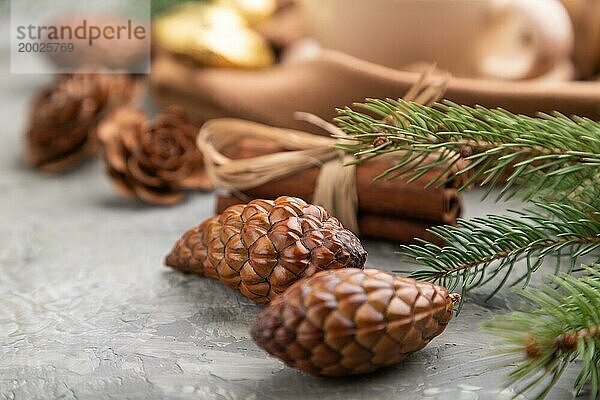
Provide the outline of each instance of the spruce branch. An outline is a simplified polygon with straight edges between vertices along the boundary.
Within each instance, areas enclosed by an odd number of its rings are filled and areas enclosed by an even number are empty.
[[[439,283],[453,290],[461,284],[463,292],[489,283],[494,285],[490,298],[506,285],[522,285],[520,293],[532,306],[485,324],[487,329],[503,337],[506,346],[501,353],[517,356],[517,365],[508,378],[508,384],[523,384],[516,397],[542,384],[538,398],[544,398],[572,362],[581,359],[581,371],[575,383],[578,393],[589,383],[591,398],[598,398],[600,382],[600,124],[584,118],[542,114],[535,118],[511,114],[505,110],[460,106],[447,101],[430,107],[390,99],[369,101],[339,111],[338,124],[350,138],[339,142],[338,147],[357,156],[356,163],[385,154],[394,154],[398,163],[380,176],[392,179],[401,176],[412,182],[437,168],[442,171],[429,185],[445,185],[448,179],[459,179],[461,190],[477,184],[501,188],[499,198],[520,194],[524,200],[532,201],[534,207],[523,211],[511,211],[508,216],[495,215],[459,221],[457,226],[436,227],[429,230],[447,245],[441,246],[421,240],[417,245],[402,246],[401,253],[425,267],[410,274],[414,278]],[[526,289],[532,276],[549,257],[556,257],[556,269],[550,283],[537,290]],[[572,276],[581,257],[591,258],[597,265],[582,268],[588,275],[578,280]],[[524,261],[524,272],[517,272],[518,261]],[[456,170],[460,170],[449,178],[443,178],[449,170]]]
[[[443,164],[446,168],[429,185],[442,185],[448,183],[442,179],[446,171],[467,161],[468,165],[449,178],[464,177],[461,191],[477,182],[483,185],[502,186],[501,196],[508,196],[511,188],[518,184],[527,189],[522,194],[524,199],[531,199],[539,195],[541,189],[547,193],[553,193],[558,187],[566,194],[578,193],[585,194],[589,187],[600,182],[600,123],[582,117],[567,117],[561,114],[540,114],[537,118],[511,114],[506,110],[463,106],[448,101],[429,107],[401,100],[383,100],[371,99],[364,103],[355,104],[355,109],[349,108],[338,110],[340,116],[335,120],[343,131],[350,135],[353,142],[340,142],[339,148],[358,156],[357,162],[385,154],[394,153],[398,160],[397,165],[384,172],[381,177],[393,178],[403,176],[412,182]]]
[[[541,390],[535,398],[542,399],[547,395],[569,365],[579,360],[580,372],[575,383],[575,390],[579,395],[588,384],[590,400],[600,397],[600,265],[585,268],[587,275],[578,279],[566,274],[550,277],[550,284],[537,289],[526,289],[519,292],[529,305],[521,311],[498,317],[484,324],[484,328],[502,338],[500,353],[509,357],[508,363],[517,365],[507,377],[507,385],[522,385],[515,397],[540,386]]]
[[[454,291],[458,285],[462,285],[463,294],[473,288],[483,286],[499,276],[500,281],[494,281],[495,287],[489,297],[493,297],[505,284],[527,286],[532,276],[540,267],[545,259],[552,256],[557,258],[557,269],[565,256],[570,260],[567,272],[572,272],[581,256],[590,256],[600,261],[600,210],[585,204],[551,203],[535,203],[536,209],[521,211],[512,211],[510,216],[493,215],[469,220],[459,220],[458,226],[446,226],[434,227],[430,231],[446,243],[444,247],[423,241],[415,245],[402,245],[400,254],[425,267],[410,274],[412,278],[436,282]],[[526,259],[525,271],[515,278],[515,263]]]

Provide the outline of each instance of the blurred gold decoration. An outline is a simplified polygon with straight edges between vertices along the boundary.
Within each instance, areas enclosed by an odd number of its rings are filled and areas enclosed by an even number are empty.
[[[136,81],[133,77],[122,75],[100,75],[80,74],[60,76],[54,85],[43,90],[35,99],[31,110],[30,123],[26,138],[27,152],[27,159],[30,164],[47,172],[62,172],[95,155],[97,151],[96,129],[99,122],[109,111],[133,101],[139,91]]]
[[[274,54],[266,39],[248,27],[245,19],[233,8],[221,5],[189,3],[176,8],[171,12],[157,20],[154,25],[154,39],[159,48],[173,54],[186,57],[204,66],[221,67],[256,68],[271,66],[275,60]]]
[[[207,3],[184,3],[173,8],[166,14],[159,18],[157,22],[173,17],[179,22],[183,24],[190,23],[203,28],[223,27],[227,26],[232,27],[247,26],[247,21],[238,11],[231,7],[223,6]]]
[[[204,171],[202,155],[195,145],[195,139],[199,128],[191,123],[183,111],[178,108],[172,107],[165,112],[158,115],[154,121],[150,121],[143,112],[125,108],[118,111],[100,125],[98,136],[103,148],[108,173],[115,187],[127,197],[135,197],[150,204],[165,205],[176,204],[184,199],[183,189],[210,189],[211,185]]]
[[[239,11],[242,16],[247,20],[249,24],[253,26],[265,21],[272,16],[277,11],[278,3],[274,0],[218,0],[217,3],[231,7]]]

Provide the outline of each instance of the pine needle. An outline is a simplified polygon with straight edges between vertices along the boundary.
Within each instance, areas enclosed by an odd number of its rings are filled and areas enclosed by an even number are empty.
[[[566,253],[574,265],[579,257],[591,256],[600,251],[600,211],[586,204],[550,203],[534,203],[538,208],[524,211],[512,211],[510,216],[491,215],[469,220],[459,220],[458,226],[443,226],[433,228],[429,231],[447,244],[442,247],[429,243],[401,246],[400,253],[411,261],[427,267],[411,273],[412,278],[435,282],[454,290],[458,285],[463,284],[463,292],[485,285],[497,277],[501,278],[490,295],[494,296],[505,284],[509,283],[515,264],[522,260],[526,260],[524,275],[512,279],[511,285],[527,285],[531,277],[540,267],[545,258],[550,257],[562,258]]]
[[[339,127],[352,137],[353,143],[339,143],[339,148],[363,158],[385,154],[394,153],[399,157],[398,165],[385,172],[382,176],[404,177],[407,181],[412,181],[438,167],[437,164],[426,165],[423,155],[439,154],[439,161],[448,163],[448,168],[466,160],[470,165],[445,180],[440,173],[432,182],[441,186],[461,175],[465,183],[459,190],[463,190],[478,182],[481,186],[493,183],[501,189],[501,197],[508,198],[515,195],[513,189],[519,186],[519,196],[525,200],[540,199],[553,194],[559,187],[561,194],[586,201],[586,193],[600,181],[600,122],[578,117],[567,117],[561,114],[540,114],[537,118],[512,114],[505,110],[462,106],[447,101],[430,107],[400,100],[381,100],[371,99],[352,108],[338,110],[339,116],[336,120]]]
[[[551,277],[549,283],[537,289],[522,290],[518,293],[528,302],[528,306],[522,310],[498,317],[484,324],[484,328],[502,338],[500,353],[504,352],[508,356],[518,350],[523,355],[507,378],[507,386],[520,385],[519,395],[539,387],[536,399],[543,399],[568,367],[576,361],[580,372],[575,383],[575,389],[578,395],[585,389],[589,389],[589,399],[597,399],[600,395],[599,377],[600,369],[600,264],[592,267],[585,267],[586,276],[577,279],[566,274]]]
[[[401,177],[410,182],[436,169],[444,171],[430,181],[429,186],[442,186],[454,179],[461,183],[460,191],[476,184],[500,189],[498,199],[508,199],[517,196],[532,203],[532,207],[524,211],[511,211],[508,216],[497,215],[458,221],[457,226],[433,227],[430,232],[447,244],[443,247],[420,239],[416,245],[401,246],[401,254],[424,267],[410,274],[413,278],[435,282],[454,290],[460,286],[464,295],[471,289],[494,283],[490,298],[506,285],[521,286],[520,294],[531,306],[487,323],[485,328],[504,338],[503,347],[498,352],[514,359],[515,355],[522,354],[507,380],[508,385],[519,385],[516,396],[534,390],[538,399],[543,399],[576,359],[581,370],[575,384],[577,394],[589,387],[590,399],[598,399],[600,390],[600,123],[585,118],[543,114],[536,117],[516,115],[504,110],[462,106],[447,101],[430,107],[399,100],[371,100],[340,110],[337,125],[352,138],[336,146],[357,156],[357,163],[385,154],[395,153],[398,163],[378,177],[391,179]],[[548,257],[556,257],[555,273],[548,284],[536,289],[525,288]],[[581,257],[591,258],[595,266],[583,268],[587,275],[577,280],[572,276]],[[445,177],[446,171],[455,170],[458,165],[467,165],[450,177]],[[525,268],[524,272],[519,272],[517,266],[521,261]]]

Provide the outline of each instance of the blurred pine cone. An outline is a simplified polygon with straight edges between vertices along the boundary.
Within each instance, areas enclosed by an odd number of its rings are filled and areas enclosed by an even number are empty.
[[[323,270],[336,269],[348,267],[362,268],[366,259],[366,252],[354,234],[344,228],[336,218],[332,217],[321,207],[308,204],[301,199],[290,197],[280,197],[274,201],[255,200],[245,205],[231,206],[221,214],[188,231],[176,244],[166,259],[166,265],[185,272],[192,272],[222,281],[229,286],[239,290],[247,297],[259,303],[268,302],[284,291],[297,280]]]
[[[98,135],[103,147],[108,174],[116,188],[125,196],[138,198],[147,203],[161,205],[172,205],[184,200],[184,189],[198,189],[207,190],[212,187],[204,169],[202,154],[196,146],[195,141],[199,128],[191,123],[183,111],[176,107],[172,107],[159,115],[151,122],[143,112],[124,108],[117,111],[100,125]]]
[[[374,269],[343,269],[332,271],[324,271],[296,283],[263,309],[250,333],[258,345],[290,366],[315,375],[338,376],[367,373],[382,367],[397,363],[408,355],[425,347],[433,338],[442,333],[453,314],[454,305],[461,297],[456,294],[449,295],[447,288],[396,276]]]
[[[68,169],[96,154],[98,147],[96,136],[97,123],[111,110],[133,101],[137,95],[138,89],[135,78],[123,75],[101,75],[79,74],[60,76],[52,87],[46,88],[35,98],[30,115],[30,125],[26,137],[27,160],[30,164],[47,172],[60,172]]]

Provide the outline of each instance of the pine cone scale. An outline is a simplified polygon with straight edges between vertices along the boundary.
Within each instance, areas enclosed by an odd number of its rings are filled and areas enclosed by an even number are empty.
[[[425,347],[430,340],[441,333],[451,318],[457,296],[449,295],[447,289],[428,283],[418,282],[411,279],[395,277],[382,271],[348,268],[321,272],[294,284],[278,298],[274,300],[263,310],[251,332],[252,336],[259,346],[291,366],[312,374],[330,376],[366,373],[381,367],[399,362],[409,354]],[[415,290],[407,290],[410,286]]]
[[[220,280],[231,287],[239,289],[243,294],[255,301],[265,303],[271,300],[299,279],[324,269],[343,268],[347,266],[363,267],[366,257],[366,253],[355,236],[350,231],[345,231],[339,222],[319,207],[309,205],[297,198],[283,197],[274,201],[256,200],[244,205],[230,207],[222,214],[187,232],[175,245],[171,253],[166,259],[166,265],[187,272],[194,272]],[[205,249],[189,248],[192,236],[197,236],[193,243],[202,243]]]
[[[181,193],[171,193],[167,190],[160,188],[154,188],[154,190],[149,190],[145,187],[137,185],[133,185],[133,192],[137,198],[147,203],[152,204],[159,204],[165,206],[173,205],[179,203],[184,199],[184,195]]]

